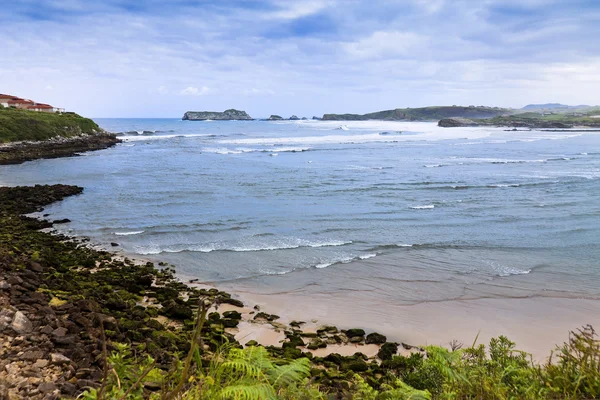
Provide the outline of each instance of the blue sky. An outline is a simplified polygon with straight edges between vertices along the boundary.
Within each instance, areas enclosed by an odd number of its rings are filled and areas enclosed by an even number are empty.
[[[91,117],[180,117],[186,110],[244,109],[257,118],[272,114],[310,116],[331,112],[367,112],[394,108],[433,105],[484,105],[519,107],[533,102],[560,102],[572,104],[599,104],[600,96],[600,1],[594,0],[248,0],[95,0],[8,0],[0,9],[0,93],[9,93],[66,108]]]

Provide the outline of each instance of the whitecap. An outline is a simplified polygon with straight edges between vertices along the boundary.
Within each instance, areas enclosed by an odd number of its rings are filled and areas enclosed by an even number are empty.
[[[413,206],[409,208],[413,209],[431,209],[435,208],[435,205],[431,204],[429,205]]]
[[[125,236],[136,235],[140,234],[144,232],[144,230],[140,230],[142,231],[138,231],[122,232],[114,232],[115,235],[120,236]]]

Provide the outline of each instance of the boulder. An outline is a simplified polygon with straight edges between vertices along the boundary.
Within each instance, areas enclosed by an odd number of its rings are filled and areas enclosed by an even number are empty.
[[[387,340],[386,336],[376,333],[370,333],[366,338],[366,343],[369,344],[382,344],[386,342]]]
[[[13,320],[10,326],[16,332],[20,334],[32,332],[33,327],[31,322],[21,311],[17,311],[14,316]]]
[[[388,343],[383,344],[377,355],[382,360],[391,360],[393,356],[397,354],[398,348],[398,344],[394,343],[386,342]]]
[[[348,338],[363,336],[365,335],[365,331],[363,329],[359,329],[355,328],[353,329],[348,329],[345,333]]]

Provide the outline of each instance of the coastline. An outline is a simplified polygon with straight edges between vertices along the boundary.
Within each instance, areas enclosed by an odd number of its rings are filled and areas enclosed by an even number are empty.
[[[71,237],[51,232],[52,222],[23,215],[42,211],[44,206],[82,192],[83,188],[65,185],[39,186],[32,187],[0,187],[0,270],[3,274],[0,283],[0,394],[10,398],[42,399],[51,396],[75,397],[86,390],[100,387],[103,375],[103,352],[116,350],[114,343],[124,343],[153,357],[161,368],[169,369],[175,358],[175,353],[188,351],[194,323],[193,318],[200,299],[209,299],[216,304],[218,312],[211,312],[209,316],[210,325],[201,331],[206,344],[202,352],[208,357],[226,343],[237,345],[237,337],[248,346],[264,345],[273,355],[285,360],[307,358],[317,361],[334,351],[349,355],[336,358],[338,364],[345,362],[359,362],[361,371],[367,371],[365,360],[381,355],[380,348],[389,344],[397,354],[398,344],[387,343],[385,337],[359,329],[339,330],[333,326],[324,327],[301,323],[280,324],[278,316],[260,311],[259,307],[249,308],[229,294],[213,288],[194,288],[180,282],[166,264],[156,268],[152,262],[136,262],[123,255],[97,249],[84,238]],[[325,385],[335,384],[328,377],[327,368],[319,373]],[[249,335],[262,332],[251,343]],[[329,351],[324,350],[328,344],[335,344]],[[393,357],[388,348],[384,357]]]
[[[45,159],[75,156],[83,152],[106,149],[122,142],[116,135],[106,132],[89,134],[72,137],[56,137],[51,139],[40,141],[26,141],[18,142],[0,143],[0,165],[17,164],[37,159]]]

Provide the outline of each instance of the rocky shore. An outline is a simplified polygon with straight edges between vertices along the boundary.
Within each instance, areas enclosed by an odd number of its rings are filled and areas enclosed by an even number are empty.
[[[40,141],[28,141],[12,142],[0,144],[0,165],[13,164],[17,164],[36,159],[65,157],[77,155],[82,152],[105,149],[113,146],[121,141],[116,135],[105,132],[69,137],[56,137],[51,139]]]
[[[208,357],[227,342],[239,347],[241,342],[250,347],[264,345],[273,357],[283,360],[309,358],[315,366],[312,379],[332,391],[341,393],[348,387],[343,384],[357,373],[373,378],[382,369],[375,360],[390,360],[398,351],[399,343],[386,343],[385,336],[358,329],[340,330],[333,326],[315,326],[309,329],[303,328],[304,322],[295,321],[287,325],[277,323],[278,316],[260,311],[259,307],[249,308],[229,294],[213,288],[192,287],[177,280],[172,267],[136,262],[108,252],[91,248],[84,239],[75,239],[48,232],[52,222],[22,215],[41,211],[45,205],[82,193],[83,188],[63,185],[32,187],[0,187],[0,399],[44,399],[73,398],[87,390],[100,387],[106,375],[107,356],[121,344],[127,344],[139,354],[151,356],[159,369],[170,370],[178,356],[189,350],[194,326],[194,316],[201,300],[209,299],[214,308],[207,317],[208,322],[202,330],[202,357]],[[276,334],[276,340],[248,340],[248,332],[265,329]],[[147,395],[161,388],[151,381],[143,382],[143,391]],[[363,354],[362,349],[368,349],[371,354]]]

